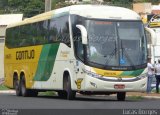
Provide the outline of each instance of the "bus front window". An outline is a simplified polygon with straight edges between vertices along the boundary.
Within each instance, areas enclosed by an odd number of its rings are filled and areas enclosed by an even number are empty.
[[[131,66],[140,65],[146,63],[146,59],[147,55],[146,50],[146,41],[144,33],[143,24],[142,26],[141,22],[118,22],[117,25],[119,38],[120,44],[120,65],[123,66]]]
[[[116,28],[116,24],[115,22],[105,21],[97,21],[91,20],[87,22],[88,28],[87,27],[88,35],[88,42],[89,40],[88,49],[88,60],[94,63],[102,64],[102,65],[106,64],[112,66],[118,66],[118,56],[116,51],[117,49],[117,43]]]
[[[89,42],[87,48],[87,61],[92,63],[95,65],[97,64],[102,65],[105,67],[131,67],[135,68],[136,66],[140,66],[146,64],[147,62],[146,38],[145,39],[144,28],[141,21],[118,21],[98,20],[86,20],[86,26],[88,34],[88,40]]]

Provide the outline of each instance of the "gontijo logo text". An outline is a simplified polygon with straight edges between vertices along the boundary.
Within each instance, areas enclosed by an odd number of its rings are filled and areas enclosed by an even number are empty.
[[[26,50],[22,51],[17,51],[16,54],[16,60],[21,60],[30,59],[34,59],[35,55],[35,51],[33,50]]]

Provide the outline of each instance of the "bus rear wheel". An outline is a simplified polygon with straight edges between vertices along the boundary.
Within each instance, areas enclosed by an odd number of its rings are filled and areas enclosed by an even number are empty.
[[[38,91],[31,90],[26,88],[26,84],[25,77],[22,77],[22,79],[20,81],[21,86],[20,84],[21,88],[21,92],[23,97],[30,97],[28,96],[32,97],[36,97],[38,95]]]
[[[126,92],[118,92],[117,95],[117,100],[120,101],[124,101],[126,97]]]
[[[14,83],[13,81],[14,85],[14,88],[16,92],[17,97],[18,96],[21,96],[22,95],[20,85],[20,81],[18,79],[14,79]]]
[[[20,81],[21,86],[20,84],[21,88],[22,96],[25,97],[29,96],[29,91],[26,87],[26,84],[25,77],[23,76]]]
[[[74,99],[76,95],[76,91],[72,91],[71,86],[71,84],[70,75],[67,75],[64,79],[64,89],[66,93],[66,98],[69,100],[73,100]]]

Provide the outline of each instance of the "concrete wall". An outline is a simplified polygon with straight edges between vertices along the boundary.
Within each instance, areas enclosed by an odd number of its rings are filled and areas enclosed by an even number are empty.
[[[4,39],[5,34],[6,26],[0,26],[0,79],[4,77],[4,43],[5,37]]]
[[[4,77],[4,38],[0,38],[0,79]]]
[[[6,29],[6,25],[0,25],[0,38],[4,39]]]
[[[150,3],[136,3],[134,4],[133,5],[133,10],[138,13],[140,14],[144,13],[142,14],[146,14],[147,12],[147,14],[151,13],[152,4]]]

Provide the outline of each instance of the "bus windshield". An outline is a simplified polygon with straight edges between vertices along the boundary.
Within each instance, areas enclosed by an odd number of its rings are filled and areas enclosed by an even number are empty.
[[[119,21],[91,20],[87,20],[86,22],[86,26],[88,34],[88,41],[89,41],[87,49],[87,60],[94,63],[100,64],[106,66],[136,66],[141,65],[146,63],[147,51],[146,44],[146,40],[144,32],[144,28],[142,22],[138,21]]]
[[[146,36],[144,31],[144,27],[142,21],[121,20],[93,19],[86,18],[79,16],[72,15],[71,18],[72,25],[72,29],[74,41],[75,53],[77,57],[81,60],[86,62],[88,65],[96,67],[105,69],[126,70],[138,69],[146,67],[147,59],[147,45]],[[75,27],[78,24],[82,25],[86,28],[88,35],[88,44],[83,47],[81,39],[78,39],[81,37],[81,33],[79,29]]]

